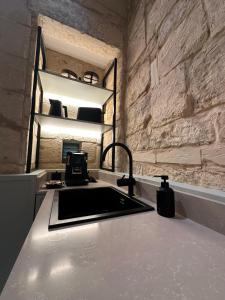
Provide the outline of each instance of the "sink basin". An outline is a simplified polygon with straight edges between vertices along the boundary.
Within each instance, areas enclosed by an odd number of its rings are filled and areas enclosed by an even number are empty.
[[[49,225],[50,229],[74,224],[78,224],[100,220],[115,217],[149,211],[154,210],[154,208],[132,197],[128,197],[125,193],[119,191],[112,187],[101,187],[97,188],[80,188],[56,191],[54,197]]]

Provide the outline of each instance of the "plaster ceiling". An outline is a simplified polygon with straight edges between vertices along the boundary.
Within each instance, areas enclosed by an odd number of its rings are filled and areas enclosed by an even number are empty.
[[[111,46],[105,43],[66,25],[44,16],[39,16],[39,24],[42,28],[43,32],[44,41],[46,48],[62,53],[89,63],[99,67],[103,69],[107,67],[112,60],[119,55],[119,49]]]

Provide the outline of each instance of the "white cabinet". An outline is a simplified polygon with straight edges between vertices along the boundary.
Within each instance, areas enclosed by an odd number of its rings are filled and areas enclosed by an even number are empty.
[[[25,175],[0,175],[0,240],[1,238],[0,247],[0,293],[7,279],[16,259],[28,233],[33,221],[36,188],[37,176],[29,174]]]
[[[36,192],[35,199],[35,218],[43,201],[46,195],[47,191],[41,191],[37,193]]]

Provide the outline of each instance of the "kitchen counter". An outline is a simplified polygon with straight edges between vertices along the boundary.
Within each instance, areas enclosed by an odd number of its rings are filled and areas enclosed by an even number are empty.
[[[151,300],[202,300],[225,300],[225,236],[189,220],[180,218],[170,219],[161,217],[154,211],[125,216],[80,226],[76,226],[48,232],[48,225],[54,190],[49,190],[46,196],[19,255],[1,296],[1,300],[95,300]],[[98,184],[91,183],[88,187],[95,186],[110,185],[99,181]]]

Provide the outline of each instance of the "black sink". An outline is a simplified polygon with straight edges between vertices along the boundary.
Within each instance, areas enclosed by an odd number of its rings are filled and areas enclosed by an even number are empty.
[[[124,193],[117,190],[111,187],[101,187],[97,188],[80,188],[56,191],[54,198],[49,225],[49,228],[54,228],[76,224],[91,222],[98,220],[126,215],[154,210],[154,208],[134,198],[129,197]]]

